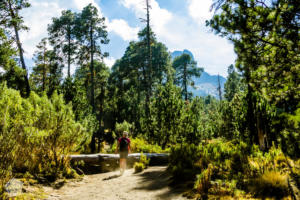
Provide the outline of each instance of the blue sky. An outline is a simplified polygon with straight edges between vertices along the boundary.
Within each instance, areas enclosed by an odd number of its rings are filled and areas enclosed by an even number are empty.
[[[231,64],[233,64],[236,57],[233,50],[233,45],[225,39],[213,34],[208,27],[205,26],[205,20],[210,19],[212,14],[209,10],[212,0],[151,0],[151,26],[156,34],[158,41],[162,42],[168,47],[169,51],[188,49],[193,53],[199,67],[203,67],[209,74],[219,74],[227,77],[227,67]],[[32,6],[22,11],[24,18],[25,24],[31,28],[28,32],[22,32],[21,35],[25,52],[26,62],[28,66],[32,67],[33,63],[32,58],[37,45],[42,38],[47,36],[47,24],[51,23],[51,18],[60,16],[61,11],[68,9],[78,12],[85,6],[91,3],[97,7],[100,14],[106,18],[106,23],[109,34],[110,43],[102,48],[109,53],[110,57],[105,59],[105,63],[111,67],[115,60],[121,58],[129,42],[133,40],[137,40],[137,34],[146,24],[141,23],[139,18],[145,18],[144,0],[29,0]],[[74,65],[72,71],[76,70]]]

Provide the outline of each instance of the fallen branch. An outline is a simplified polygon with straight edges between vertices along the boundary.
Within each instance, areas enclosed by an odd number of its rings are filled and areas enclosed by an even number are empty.
[[[70,155],[69,157],[72,163],[73,162],[80,161],[84,161],[85,164],[90,165],[98,165],[99,167],[99,171],[104,172],[108,171],[112,171],[118,168],[119,166],[119,154],[83,154],[79,155]],[[156,165],[157,166],[164,165],[168,164],[169,154],[149,153],[144,153],[150,160],[150,161],[149,165],[152,166]],[[134,162],[138,162],[140,159],[140,153],[134,153],[128,155],[127,163],[128,167],[132,167],[134,163]]]

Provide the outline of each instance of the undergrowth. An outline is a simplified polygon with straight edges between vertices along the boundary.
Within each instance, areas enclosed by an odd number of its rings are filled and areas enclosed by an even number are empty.
[[[40,96],[32,92],[27,99],[21,97],[19,92],[15,90],[6,88],[4,85],[0,85],[0,170],[0,194],[4,193],[4,186],[11,177],[21,178],[29,174],[38,180],[54,181],[58,178],[67,177],[76,177],[76,172],[70,166],[69,160],[67,156],[70,152],[77,150],[80,144],[84,144],[88,141],[89,135],[85,128],[74,120],[74,115],[70,104],[65,104],[62,95],[59,95],[55,92],[50,99],[46,95]]]
[[[166,153],[170,151],[170,149],[168,148],[164,150],[158,145],[156,144],[149,144],[145,139],[138,137],[136,138],[130,138],[131,143],[130,144],[131,149],[131,153],[138,153],[142,152],[147,153]],[[115,152],[117,145],[117,141],[115,141],[115,142],[112,146],[110,150],[106,151],[109,153],[111,153]]]
[[[142,153],[141,153],[140,157],[140,161],[139,162],[135,162],[133,167],[136,174],[137,173],[141,172],[149,166],[150,159],[146,158],[148,157]]]
[[[258,146],[254,146],[249,149],[245,143],[236,141],[228,141],[221,139],[215,139],[210,141],[203,141],[199,146],[185,144],[174,147],[171,151],[168,169],[173,175],[175,181],[183,181],[194,180],[194,187],[191,191],[197,198],[207,198],[212,195],[221,196],[228,196],[236,198],[243,198],[248,196],[264,198],[268,197],[275,198],[282,198],[289,195],[288,189],[287,178],[291,175],[291,171],[288,165],[288,162],[295,169],[299,168],[299,163],[292,160],[285,156],[281,150],[273,146],[268,152],[263,152],[259,150]]]

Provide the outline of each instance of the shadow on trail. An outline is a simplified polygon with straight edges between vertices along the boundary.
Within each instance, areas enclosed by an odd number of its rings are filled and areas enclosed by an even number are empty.
[[[121,177],[123,175],[118,174],[120,175],[116,174],[117,175],[110,176],[101,180],[105,181],[117,178]]]
[[[185,191],[184,187],[182,187],[178,185],[171,184],[172,180],[171,179],[171,175],[165,170],[155,171],[146,172],[139,174],[135,174],[138,176],[142,177],[141,181],[137,184],[142,186],[138,186],[133,189],[134,190],[146,190],[150,191],[161,190],[167,188],[165,192],[157,196],[160,199],[172,199],[172,196],[175,195],[181,194]]]

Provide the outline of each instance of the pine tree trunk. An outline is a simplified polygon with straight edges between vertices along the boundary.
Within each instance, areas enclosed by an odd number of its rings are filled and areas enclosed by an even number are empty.
[[[183,77],[184,75],[183,79],[184,89],[185,101],[189,100],[188,99],[187,86],[187,65],[185,62],[184,67],[184,72]]]
[[[22,45],[20,41],[18,30],[16,22],[14,22],[13,25],[16,38],[16,41],[19,52],[21,65],[22,67],[25,71],[24,80],[25,78],[26,90],[26,95],[29,96],[30,92],[30,87],[28,78],[28,74],[24,59]],[[15,17],[15,14],[12,8],[11,2],[9,1],[8,0],[10,13],[12,19],[16,18]]]
[[[91,50],[90,49],[91,53],[91,61],[90,65],[91,81],[91,100],[92,110],[94,114],[96,110],[95,107],[95,96],[94,91],[95,93],[94,88],[95,88],[94,83],[94,58],[93,60],[94,52],[94,45],[93,34],[93,30],[91,27],[90,34],[90,38],[91,48],[90,46]]]
[[[42,90],[45,91],[45,82],[46,70],[46,66],[45,55],[46,57],[45,52],[45,47],[44,50],[43,55],[44,53],[43,58],[43,63],[44,61],[43,66],[43,81]]]
[[[222,101],[222,92],[221,88],[220,77],[218,73],[218,90],[219,96],[219,100]]]
[[[147,43],[148,59],[147,65],[148,63],[148,73],[147,78],[148,78],[147,82],[146,95],[146,104],[147,106],[146,111],[146,115],[148,118],[150,114],[149,107],[151,94],[152,86],[152,67],[151,52],[150,35],[150,17],[149,10],[150,6],[149,4],[149,0],[146,0],[147,19]]]
[[[100,126],[101,124],[101,123],[103,120],[104,110],[103,112],[104,108],[104,104],[105,90],[104,84],[102,84],[101,89],[101,98],[100,113],[100,119],[99,117],[100,121]]]
[[[260,150],[264,151],[266,149],[265,140],[265,134],[262,126],[263,120],[262,115],[260,112],[257,116],[257,127],[258,139]]]
[[[246,97],[248,106],[247,113],[247,123],[250,134],[251,139],[253,144],[258,144],[258,134],[256,132],[255,124],[256,124],[255,120],[254,109],[255,108],[252,95],[253,91],[249,83],[248,84],[248,90],[247,95]]]
[[[91,58],[90,68],[91,78],[91,99],[92,111],[95,115],[96,111],[95,106],[94,87],[94,62],[93,58],[94,54],[94,48],[93,31],[92,26],[91,24],[90,35],[90,40],[91,48],[90,46],[91,50],[90,48]],[[91,144],[91,151],[93,152],[95,151],[96,141],[96,136],[94,132],[92,137]]]
[[[70,78],[70,71],[71,57],[71,47],[70,49],[71,41],[70,30],[68,30],[68,78]]]

